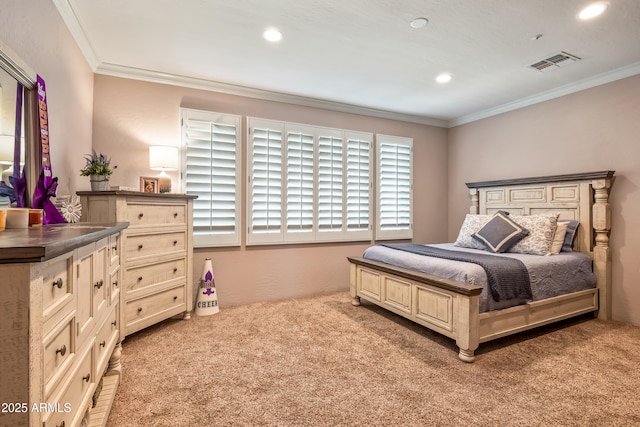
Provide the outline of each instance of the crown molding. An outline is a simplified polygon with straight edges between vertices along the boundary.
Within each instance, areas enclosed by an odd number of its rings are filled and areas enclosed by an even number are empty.
[[[469,123],[522,108],[588,89],[636,75],[640,73],[640,61],[632,64],[588,78],[571,83],[563,86],[512,102],[508,103],[492,108],[456,118],[449,121],[447,127],[450,128]]]
[[[210,91],[265,100],[323,109],[341,112],[427,125],[439,127],[447,127],[447,121],[426,117],[364,107],[321,99],[301,96],[253,88],[244,86],[166,73],[107,63],[100,63],[95,71],[96,74],[100,74],[131,79]]]
[[[100,61],[87,37],[86,33],[79,20],[75,11],[68,0],[52,0],[67,27],[91,69],[95,72],[100,63]]]

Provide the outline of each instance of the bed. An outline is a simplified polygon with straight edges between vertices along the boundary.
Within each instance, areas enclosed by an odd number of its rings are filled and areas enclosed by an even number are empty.
[[[592,312],[600,319],[609,320],[611,315],[611,254],[609,246],[609,236],[611,227],[609,193],[614,177],[613,170],[585,173],[467,183],[471,200],[470,211],[464,221],[499,216],[515,219],[547,217],[556,218],[556,227],[559,222],[571,222],[577,225],[575,237],[569,243],[569,251],[582,260],[582,265],[592,266],[593,283],[576,288],[562,285],[570,280],[565,276],[551,277],[552,288],[563,288],[562,292],[550,293],[538,292],[532,281],[533,296],[511,295],[508,300],[495,301],[493,288],[477,280],[470,280],[467,273],[456,275],[438,268],[417,267],[406,258],[422,257],[394,247],[370,250],[384,252],[375,256],[347,257],[350,264],[350,291],[353,305],[359,306],[362,299],[386,309],[455,340],[461,361],[474,362],[476,350],[481,343],[568,318]],[[464,252],[490,252],[444,244],[435,246],[444,249],[458,249]],[[562,253],[550,256],[528,255],[540,261],[564,259]],[[521,258],[519,254],[506,254],[502,258]],[[444,260],[468,266],[467,262]],[[463,235],[464,223],[458,238]]]

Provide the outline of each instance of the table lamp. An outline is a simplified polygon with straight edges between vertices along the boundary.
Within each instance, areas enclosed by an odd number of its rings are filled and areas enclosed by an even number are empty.
[[[159,170],[161,171],[158,177],[159,193],[167,193],[171,192],[171,178],[167,175],[166,171],[173,171],[178,170],[179,158],[179,152],[177,147],[171,146],[149,146],[149,164],[151,170]]]

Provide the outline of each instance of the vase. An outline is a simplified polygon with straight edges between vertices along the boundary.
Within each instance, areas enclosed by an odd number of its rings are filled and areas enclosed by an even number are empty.
[[[90,178],[91,187],[91,191],[105,191],[109,190],[109,175],[91,175]]]

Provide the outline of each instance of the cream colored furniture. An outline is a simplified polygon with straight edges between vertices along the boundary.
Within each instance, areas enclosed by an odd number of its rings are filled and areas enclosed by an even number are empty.
[[[360,297],[455,340],[459,348],[459,359],[468,362],[474,362],[474,353],[480,343],[588,312],[597,311],[600,319],[611,319],[611,256],[609,247],[610,213],[608,198],[614,171],[599,172],[521,179],[469,183],[472,205],[470,210],[471,214],[489,214],[504,210],[522,215],[549,212],[560,212],[560,218],[578,220],[580,224],[574,250],[592,255],[597,288],[564,295],[501,310],[479,313],[479,301],[480,287],[357,257],[349,257],[351,268],[350,286],[353,305],[360,305]]]
[[[0,233],[0,306],[2,310],[0,325],[0,425],[45,427],[54,426],[104,425],[120,379],[120,293],[119,289],[121,240],[120,234],[127,224],[101,226],[76,224],[59,224],[26,229],[5,230]]]
[[[103,191],[101,192],[78,192],[82,206],[82,220],[92,222],[129,222],[129,226],[123,233],[123,251],[121,259],[123,278],[121,289],[121,306],[124,334],[128,335],[180,313],[184,319],[189,319],[193,304],[192,245],[192,213],[194,196],[171,194],[161,194],[124,191]]]

